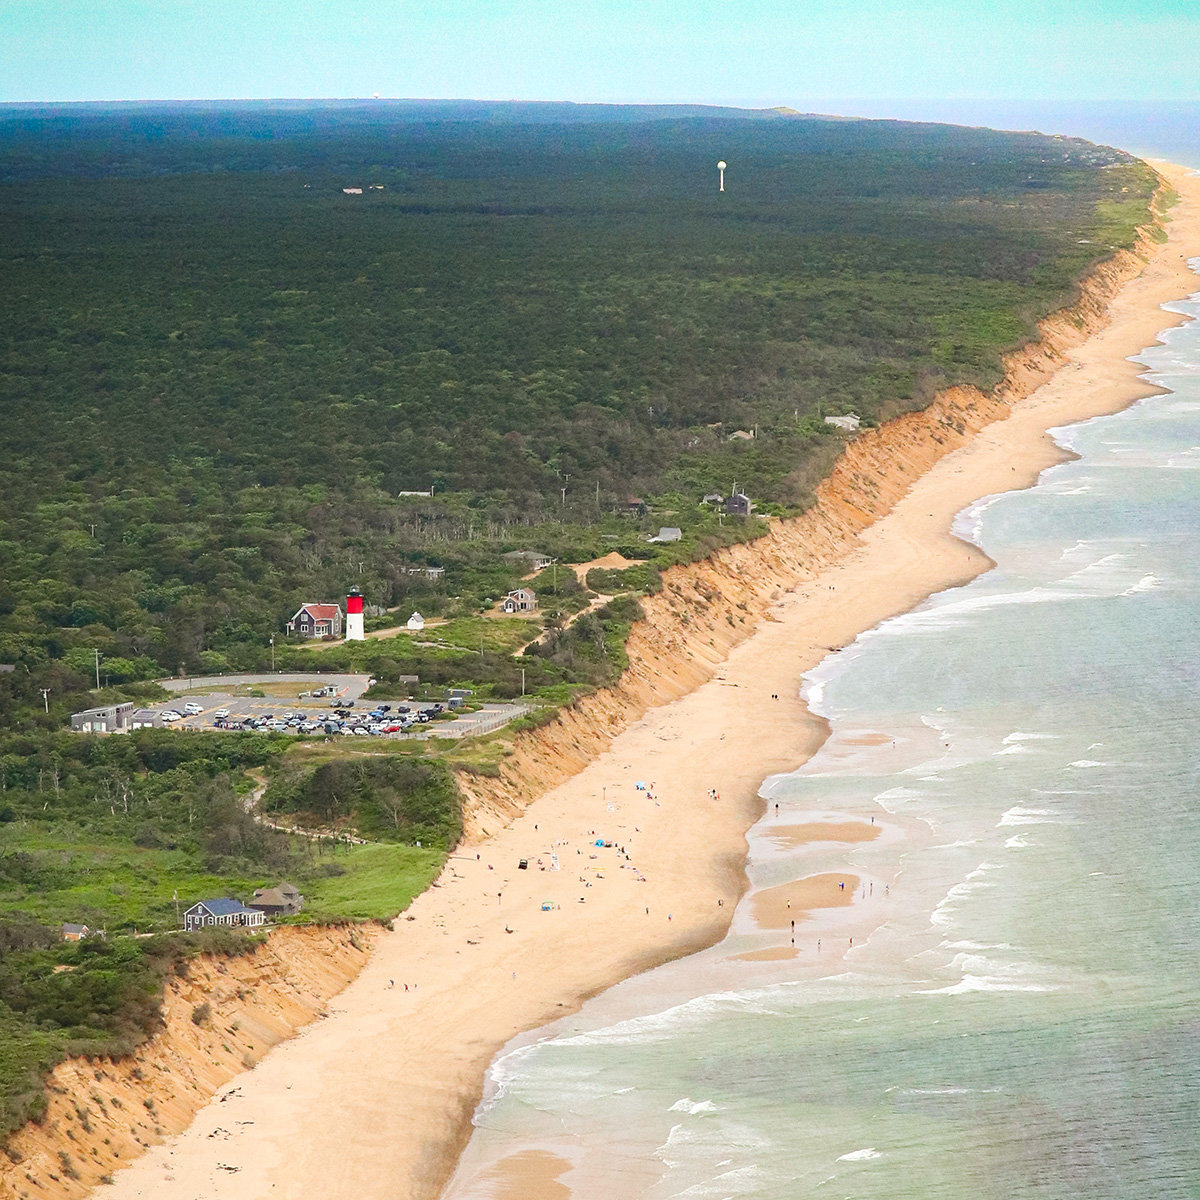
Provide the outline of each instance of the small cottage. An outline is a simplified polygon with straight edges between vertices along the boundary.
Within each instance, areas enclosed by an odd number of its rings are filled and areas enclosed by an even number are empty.
[[[284,882],[276,887],[264,889],[258,889],[254,891],[253,907],[271,916],[296,914],[301,911],[304,897],[294,885]]]
[[[536,611],[537,606],[537,598],[532,589],[522,587],[511,592],[507,595],[502,603],[502,611],[510,614]]]
[[[680,528],[676,527],[660,527],[658,534],[647,539],[649,543],[658,543],[677,542],[681,540],[682,536],[682,532]]]
[[[861,420],[856,414],[852,413],[838,416],[828,416],[824,418],[824,423],[840,429],[845,432],[855,432],[860,428]]]
[[[730,515],[749,516],[753,508],[753,502],[743,493],[735,493],[726,500],[726,512]]]
[[[61,936],[64,941],[78,942],[89,935],[89,928],[84,924],[63,923],[61,927]]]
[[[206,927],[217,926],[254,928],[262,926],[266,918],[262,909],[244,907],[240,901],[228,898],[219,898],[199,902],[186,910],[183,916],[185,930],[190,932]]]
[[[424,629],[425,625],[425,619],[419,612],[414,611],[407,620],[406,624],[406,628],[411,631],[419,631]]]
[[[287,633],[311,639],[329,637],[340,637],[342,629],[342,612],[339,604],[317,603],[303,604],[287,625]]]
[[[514,567],[529,572],[541,571],[552,564],[553,557],[543,553],[531,550],[517,550],[503,554],[502,559]]]

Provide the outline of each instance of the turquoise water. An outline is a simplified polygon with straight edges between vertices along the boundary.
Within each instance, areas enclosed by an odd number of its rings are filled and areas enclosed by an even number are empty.
[[[451,1197],[488,1196],[478,1172],[504,1155],[535,1146],[562,1156],[574,1167],[562,1180],[581,1196],[680,1197],[1164,1198],[1200,1196],[1200,411],[1200,323],[1175,330],[1140,359],[1169,393],[1056,434],[1081,457],[1047,472],[1036,489],[985,500],[959,517],[959,532],[979,542],[998,564],[992,572],[872,631],[819,667],[806,685],[810,702],[832,722],[832,740],[803,770],[765,783],[771,812],[751,838],[750,880],[759,887],[849,863],[868,889],[853,910],[801,928],[794,962],[732,963],[729,954],[775,943],[740,910],[727,944],[624,984],[499,1059]],[[875,817],[886,836],[852,848],[816,844],[782,851],[767,838],[777,823],[826,816]],[[845,954],[850,921],[879,922]],[[1200,296],[1179,309],[1200,316]]]

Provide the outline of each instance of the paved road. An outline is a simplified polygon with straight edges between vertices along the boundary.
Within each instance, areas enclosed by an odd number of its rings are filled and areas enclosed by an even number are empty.
[[[237,686],[252,686],[276,684],[312,684],[316,687],[336,686],[340,694],[349,699],[358,699],[369,685],[371,676],[358,674],[280,673],[267,674],[237,674],[163,679],[158,681],[167,691],[177,692],[198,689],[211,689],[214,695],[221,692],[229,696]]]

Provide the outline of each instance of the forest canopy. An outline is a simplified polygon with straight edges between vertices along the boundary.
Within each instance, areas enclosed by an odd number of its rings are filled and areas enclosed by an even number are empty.
[[[746,533],[697,508],[703,494],[742,486],[769,512],[802,509],[842,442],[821,418],[853,410],[869,424],[923,403],[949,382],[996,383],[1003,352],[1033,335],[1037,318],[1070,300],[1079,277],[1145,222],[1155,176],[1130,156],[1071,139],[951,127],[694,110],[383,103],[330,105],[20,106],[0,109],[0,313],[5,331],[0,388],[8,418],[0,429],[0,660],[82,673],[98,648],[112,684],[178,670],[252,667],[301,601],[334,598],[359,583],[372,603],[470,611],[515,581],[499,556],[517,545],[549,546],[578,561],[668,524],[684,526],[690,554]],[[447,568],[436,588],[407,573],[414,562]],[[640,519],[614,515],[632,496],[647,501]],[[716,160],[728,160],[725,194],[716,191]]]

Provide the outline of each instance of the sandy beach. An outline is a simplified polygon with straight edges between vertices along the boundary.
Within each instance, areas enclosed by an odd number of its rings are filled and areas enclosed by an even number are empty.
[[[802,677],[830,651],[940,590],[967,582],[990,565],[985,555],[949,533],[955,514],[982,496],[1026,486],[1063,455],[1046,430],[1120,408],[1151,391],[1128,360],[1174,320],[1159,307],[1200,288],[1187,260],[1200,254],[1200,177],[1157,163],[1184,199],[1172,212],[1169,241],[1111,303],[1109,325],[1075,349],[1051,381],[919,478],[890,513],[865,531],[852,554],[779,601],[706,684],[649,714],[614,739],[611,748],[487,840],[458,848],[442,877],[383,938],[359,978],[329,1005],[329,1013],[220,1092],[186,1131],[119,1173],[105,1196],[238,1200],[436,1196],[454,1168],[491,1059],[516,1034],[554,1020],[620,979],[721,939],[744,888],[745,832],[764,810],[758,791],[766,776],[795,769],[819,747],[827,732],[798,699]],[[754,910],[761,927],[781,931],[779,948],[758,952],[759,962],[790,957],[787,928],[814,907],[849,906],[837,927],[856,941],[869,933],[879,909],[854,905],[855,874],[818,876],[758,894]],[[494,1196],[569,1196],[558,1159],[533,1155],[519,1178],[496,1176]],[[816,840],[849,848],[876,835],[857,821],[833,821],[823,830],[812,820],[775,830],[789,845]]]

